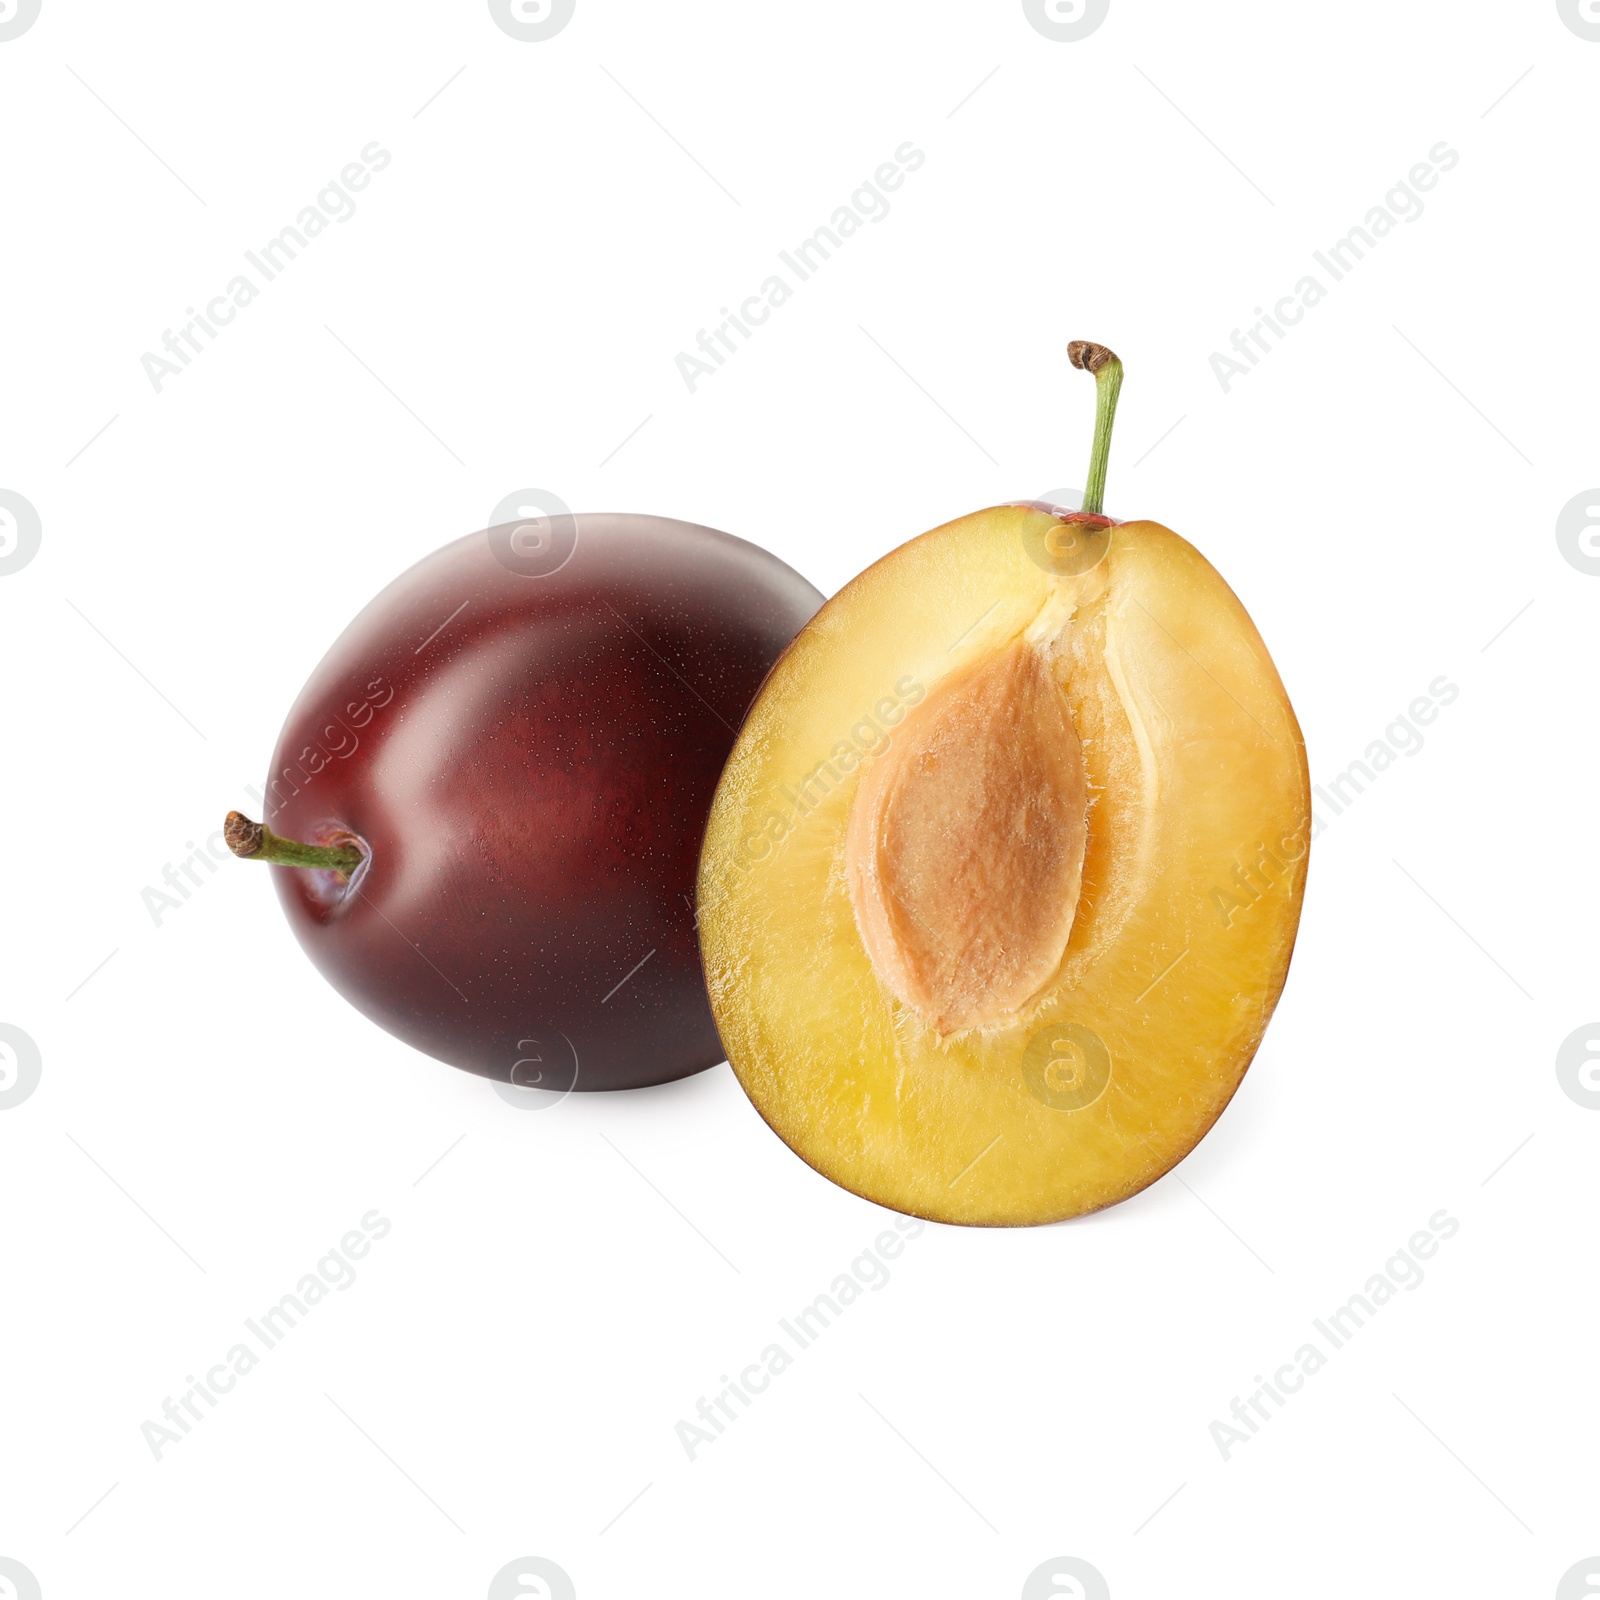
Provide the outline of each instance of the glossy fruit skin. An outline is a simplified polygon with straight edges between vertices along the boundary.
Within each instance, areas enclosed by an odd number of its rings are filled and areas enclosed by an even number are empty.
[[[368,855],[347,886],[332,873],[272,866],[279,897],[299,942],[329,982],[372,1021],[423,1052],[484,1077],[566,1091],[637,1087],[679,1079],[724,1059],[698,960],[694,902],[696,864],[709,805],[734,735],[769,668],[823,597],[768,551],[703,526],[639,515],[566,515],[522,545],[514,525],[469,535],[430,555],[391,584],[352,622],[316,668],[284,725],[267,780],[266,821],[277,834],[319,844],[354,837]]]

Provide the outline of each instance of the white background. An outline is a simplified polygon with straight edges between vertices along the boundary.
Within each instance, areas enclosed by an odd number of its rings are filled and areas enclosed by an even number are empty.
[[[786,7],[584,0],[557,38],[516,42],[481,3],[145,7],[46,0],[36,25],[0,48],[1,485],[38,508],[42,549],[0,583],[6,777],[1,1019],[38,1043],[40,1087],[0,1118],[0,1552],[66,1596],[479,1596],[514,1557],[557,1561],[583,1598],[1015,1595],[1048,1557],[1092,1562],[1116,1598],[1551,1595],[1571,1565],[1596,1554],[1595,1155],[1600,1116],[1561,1091],[1557,1046],[1595,1016],[1593,637],[1600,584],[1557,549],[1557,514],[1599,478],[1594,107],[1600,55],[1547,1],[1324,6],[1119,0],[1089,39],[1052,43],[1012,3]],[[974,508],[1083,482],[1093,387],[1063,356],[1071,336],[1113,344],[1129,368],[1106,509],[1161,520],[1200,545],[1243,597],[1275,655],[1325,785],[1442,674],[1460,696],[1316,841],[1299,950],[1284,999],[1240,1095],[1194,1156],[1140,1197],[1080,1223],[1020,1232],[934,1228],[693,1463],[673,1432],[892,1220],[813,1174],[768,1133],[723,1065],[681,1085],[526,1112],[373,1029],[314,975],[259,870],[228,862],[157,925],[142,895],[260,781],[282,715],[323,649],[388,579],[528,485],[580,509],[660,512],[761,541],[829,592],[901,540]],[[393,1223],[350,1288],[326,1301],[158,1463],[140,1430],[374,1207]],[[673,361],[909,139],[927,160],[870,223],[692,396]],[[159,395],[140,360],[375,139],[394,159],[330,228]],[[1208,1430],[1443,1207],[1460,1232],[1258,1435],[1224,1461]],[[1208,363],[1443,140],[1460,165],[1229,394]]]

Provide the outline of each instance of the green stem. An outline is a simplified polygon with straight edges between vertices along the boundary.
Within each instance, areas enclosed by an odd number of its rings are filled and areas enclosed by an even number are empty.
[[[1119,358],[1105,346],[1086,341],[1072,341],[1067,350],[1073,367],[1088,371],[1095,377],[1097,389],[1095,426],[1088,477],[1082,508],[1084,512],[1098,515],[1103,513],[1104,493],[1112,431],[1123,378],[1123,366]]]
[[[363,859],[363,852],[355,845],[318,846],[282,838],[271,831],[265,824],[252,821],[237,811],[231,811],[225,821],[224,833],[226,842],[234,855],[242,859],[258,860],[272,864],[334,871],[348,879]]]

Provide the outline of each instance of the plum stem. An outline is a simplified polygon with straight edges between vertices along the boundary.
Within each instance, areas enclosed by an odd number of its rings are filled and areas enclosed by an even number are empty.
[[[226,843],[236,857],[273,864],[335,871],[347,880],[363,859],[363,852],[353,844],[325,846],[313,845],[283,838],[275,834],[263,823],[254,822],[237,811],[230,811],[225,819],[224,834]]]
[[[1074,367],[1092,373],[1096,382],[1096,415],[1088,478],[1081,510],[1097,515],[1102,513],[1112,431],[1123,379],[1123,366],[1119,358],[1107,347],[1087,341],[1075,340],[1068,345],[1069,359]]]

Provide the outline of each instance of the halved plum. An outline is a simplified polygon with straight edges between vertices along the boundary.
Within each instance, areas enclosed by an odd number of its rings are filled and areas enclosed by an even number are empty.
[[[778,662],[749,713],[715,794],[699,869],[700,936],[713,1012],[736,1074],[764,1118],[801,1157],[842,1186],[902,1212],[948,1222],[1023,1225],[1067,1218],[1126,1198],[1172,1168],[1210,1128],[1248,1068],[1285,981],[1304,890],[1311,804],[1303,741],[1283,685],[1252,621],[1221,577],[1191,545],[1154,521],[1113,522],[1098,513],[1119,365],[1102,346],[1074,346],[1074,362],[1096,373],[1102,403],[1085,512],[1073,514],[1028,503],[982,510],[911,540],[850,583],[817,613]]]

